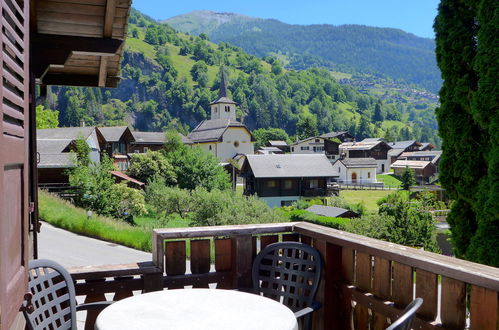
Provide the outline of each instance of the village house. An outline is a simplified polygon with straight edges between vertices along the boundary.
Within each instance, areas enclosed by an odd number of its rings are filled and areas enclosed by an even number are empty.
[[[419,151],[430,151],[436,148],[436,146],[430,143],[426,142],[421,142],[421,147],[420,145]]]
[[[374,158],[376,162],[377,166],[376,174],[384,173],[388,171],[390,166],[390,159],[388,153],[391,148],[383,139],[379,138],[367,138],[359,142],[347,142],[343,143],[339,146],[340,152],[343,156],[344,153],[344,158]]]
[[[209,152],[216,156],[221,162],[225,162],[229,159],[233,159],[236,155],[245,155],[254,153],[254,143],[255,139],[249,129],[243,124],[236,120],[236,103],[228,98],[227,87],[224,74],[222,72],[218,98],[210,104],[211,110],[211,119],[202,121],[187,137],[193,146],[198,146],[207,152]]]
[[[265,145],[268,147],[272,147],[279,148],[282,152],[283,153],[289,152],[290,150],[290,148],[287,142],[286,141],[278,140],[271,140]]]
[[[344,142],[351,142],[355,141],[355,137],[348,132],[346,131],[339,131],[337,132],[331,132],[323,134],[320,137],[327,139],[337,139],[343,143]]]
[[[130,147],[128,152],[132,154],[135,153],[145,153],[150,150],[151,151],[157,151],[162,149],[165,143],[166,136],[164,132],[144,132],[132,131],[135,141],[130,143]],[[187,145],[191,145],[192,143],[188,138],[180,133],[178,133],[183,143]]]
[[[375,158],[340,158],[332,165],[337,177],[337,182],[347,184],[357,184],[362,185],[369,184],[369,185],[377,183],[376,177],[377,164]]]
[[[391,164],[395,162],[402,153],[406,152],[410,152],[419,150],[422,145],[421,143],[415,140],[411,140],[407,141],[403,141],[389,142],[388,144],[392,149],[388,151],[388,155],[390,158],[390,162]]]
[[[126,126],[118,126],[116,127],[99,127],[98,130],[103,138],[101,148],[101,152],[106,154],[113,160],[113,164],[121,171],[125,171],[129,169],[130,163],[129,151],[131,143],[135,142],[135,139],[130,129]]]
[[[328,184],[334,180],[336,175],[331,164],[325,155],[306,155],[287,154],[283,155],[248,155],[241,169],[241,175],[245,180],[245,184],[244,195],[256,195],[266,202],[271,207],[278,207],[291,204],[304,197],[325,197],[329,195]]]
[[[340,143],[334,139],[326,138],[320,136],[316,137],[311,137],[306,139],[300,140],[290,145],[290,149],[291,153],[296,154],[325,154],[330,161],[333,162],[340,157],[339,148]]]
[[[427,184],[431,183],[431,178],[437,173],[437,169],[435,165],[431,161],[413,160],[398,160],[391,165],[394,171],[394,175],[401,176],[407,168],[413,170],[415,174],[415,178],[418,184]]]
[[[275,147],[262,147],[255,151],[255,154],[284,154],[284,152],[282,150],[282,149]]]
[[[100,156],[102,137],[95,127],[70,127],[66,128],[37,129],[37,163],[39,183],[45,185],[68,183],[68,179],[67,171],[76,166],[76,160],[75,155],[71,152],[75,151],[75,143],[77,139],[83,139],[88,145],[90,149],[89,157],[92,162],[100,162]]]

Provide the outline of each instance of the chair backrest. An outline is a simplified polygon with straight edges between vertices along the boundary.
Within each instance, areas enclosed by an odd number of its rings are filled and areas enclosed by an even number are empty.
[[[76,308],[75,291],[73,281],[68,272],[60,265],[50,260],[37,259],[29,262],[29,289],[32,294],[32,302],[35,310],[31,313],[25,312],[24,313],[29,329],[76,329]]]
[[[253,287],[256,292],[264,296],[278,301],[289,307],[294,312],[309,306],[313,303],[320,279],[322,266],[322,260],[319,251],[306,244],[294,242],[271,243],[261,251],[254,260],[252,271]]]
[[[417,298],[411,302],[405,309],[401,317],[389,326],[386,330],[409,330],[411,327],[412,321],[415,315],[417,310],[419,309],[423,302],[423,298]]]

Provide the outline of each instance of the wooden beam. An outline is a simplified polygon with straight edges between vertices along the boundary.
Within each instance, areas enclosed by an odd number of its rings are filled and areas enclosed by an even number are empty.
[[[117,54],[124,40],[108,38],[76,37],[75,36],[51,35],[34,33],[31,35],[32,55],[32,62],[33,66],[32,69],[37,79],[42,78],[45,74],[50,65],[64,65],[72,53],[78,52],[86,55],[103,56],[101,55],[113,56]]]
[[[47,73],[41,82],[46,85],[64,85],[71,86],[94,87],[98,87],[98,77],[91,75],[65,74],[57,74]],[[103,87],[113,88],[117,87],[120,80],[120,77],[107,77],[106,81],[106,85]]]
[[[107,0],[106,3],[106,9],[104,21],[103,38],[108,38],[112,36],[112,33],[114,20],[116,8],[116,0]]]
[[[100,87],[104,87],[106,86],[107,74],[107,69],[108,57],[103,56],[101,58],[99,70],[98,85]]]

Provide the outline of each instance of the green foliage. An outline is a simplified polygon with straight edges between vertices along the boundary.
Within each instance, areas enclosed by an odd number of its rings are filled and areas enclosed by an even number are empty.
[[[496,80],[498,75],[497,50],[498,3],[488,0],[458,2],[447,0],[442,0],[435,21],[437,63],[441,70],[444,83],[440,93],[441,106],[437,110],[437,115],[442,143],[443,152],[439,166],[441,183],[454,202],[447,220],[451,226],[453,246],[458,257],[499,267],[499,238],[497,234],[499,230],[499,117],[497,111],[498,97]]]
[[[435,221],[432,214],[429,211],[429,206],[420,200],[410,200],[407,193],[402,193],[396,192],[391,194],[385,199],[385,203],[380,205],[379,214],[369,214],[357,219],[353,219],[350,223],[346,225],[345,230],[359,234],[404,245],[416,247],[422,247],[426,250],[438,253],[439,249],[436,240],[436,234]]]
[[[165,145],[164,154],[167,159],[173,167],[179,188],[192,190],[198,187],[202,187],[208,190],[217,189],[225,190],[231,187],[229,175],[219,164],[218,160],[213,154],[205,152],[200,147],[188,147],[180,143],[178,134],[174,133],[167,133],[167,141]]]
[[[268,207],[266,203],[253,196],[248,197],[236,194],[230,190],[223,191],[216,189],[209,191],[203,188],[198,188],[191,192],[192,202],[192,211],[191,216],[193,225],[200,226],[230,225],[237,224],[266,223],[279,222],[280,219],[274,211]]]
[[[416,184],[416,182],[414,170],[407,167],[406,168],[400,177],[401,185],[402,189],[407,190],[409,190],[410,187]]]
[[[351,220],[349,219],[332,217],[320,216],[308,211],[301,209],[291,209],[285,207],[278,209],[278,213],[284,218],[288,219],[291,221],[304,221],[318,224],[337,229],[343,229],[346,224]]]
[[[76,233],[93,237],[97,237],[104,240],[120,244],[145,251],[151,251],[151,242],[152,238],[150,229],[132,226],[124,222],[103,216],[95,215],[88,217],[86,209],[77,208],[69,202],[61,199],[44,191],[39,191],[39,210],[40,218],[57,227]]]
[[[261,128],[253,131],[252,133],[256,140],[255,145],[256,149],[263,147],[270,141],[274,141],[279,140],[289,142],[290,140],[288,134],[284,130],[277,128]]]
[[[59,123],[58,117],[59,115],[59,111],[55,110],[45,109],[43,105],[39,105],[37,106],[36,107],[36,128],[39,129],[54,128],[58,127]]]
[[[75,141],[75,149],[76,157],[79,166],[87,167],[90,163],[90,157],[89,155],[91,151],[90,147],[82,136],[79,136]]]
[[[144,214],[148,211],[146,209],[144,196],[140,190],[134,189],[129,187],[124,183],[119,183],[121,184],[116,184],[111,187],[111,194],[115,199],[116,203],[113,210],[114,216],[118,218],[123,217],[127,218],[127,216],[139,216]]]
[[[132,154],[132,157],[128,174],[143,182],[147,182],[155,176],[161,177],[163,185],[175,185],[177,181],[176,178],[176,174],[172,166],[162,152],[158,151],[149,151],[146,153],[142,153]]]
[[[315,116],[308,114],[302,114],[304,115],[300,115],[297,125],[297,137],[301,140],[309,137],[313,137],[319,135],[319,133],[317,127],[317,119]]]
[[[166,218],[173,213],[177,213],[181,218],[185,218],[187,213],[191,209],[192,199],[189,191],[187,190],[176,187],[166,187],[161,177],[156,177],[149,181],[146,187],[146,201],[153,209],[156,214],[163,218]]]

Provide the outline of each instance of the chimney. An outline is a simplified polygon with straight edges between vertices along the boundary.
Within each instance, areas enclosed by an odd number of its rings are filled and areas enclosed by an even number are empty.
[[[85,127],[85,122],[82,118],[80,121],[80,127]]]

